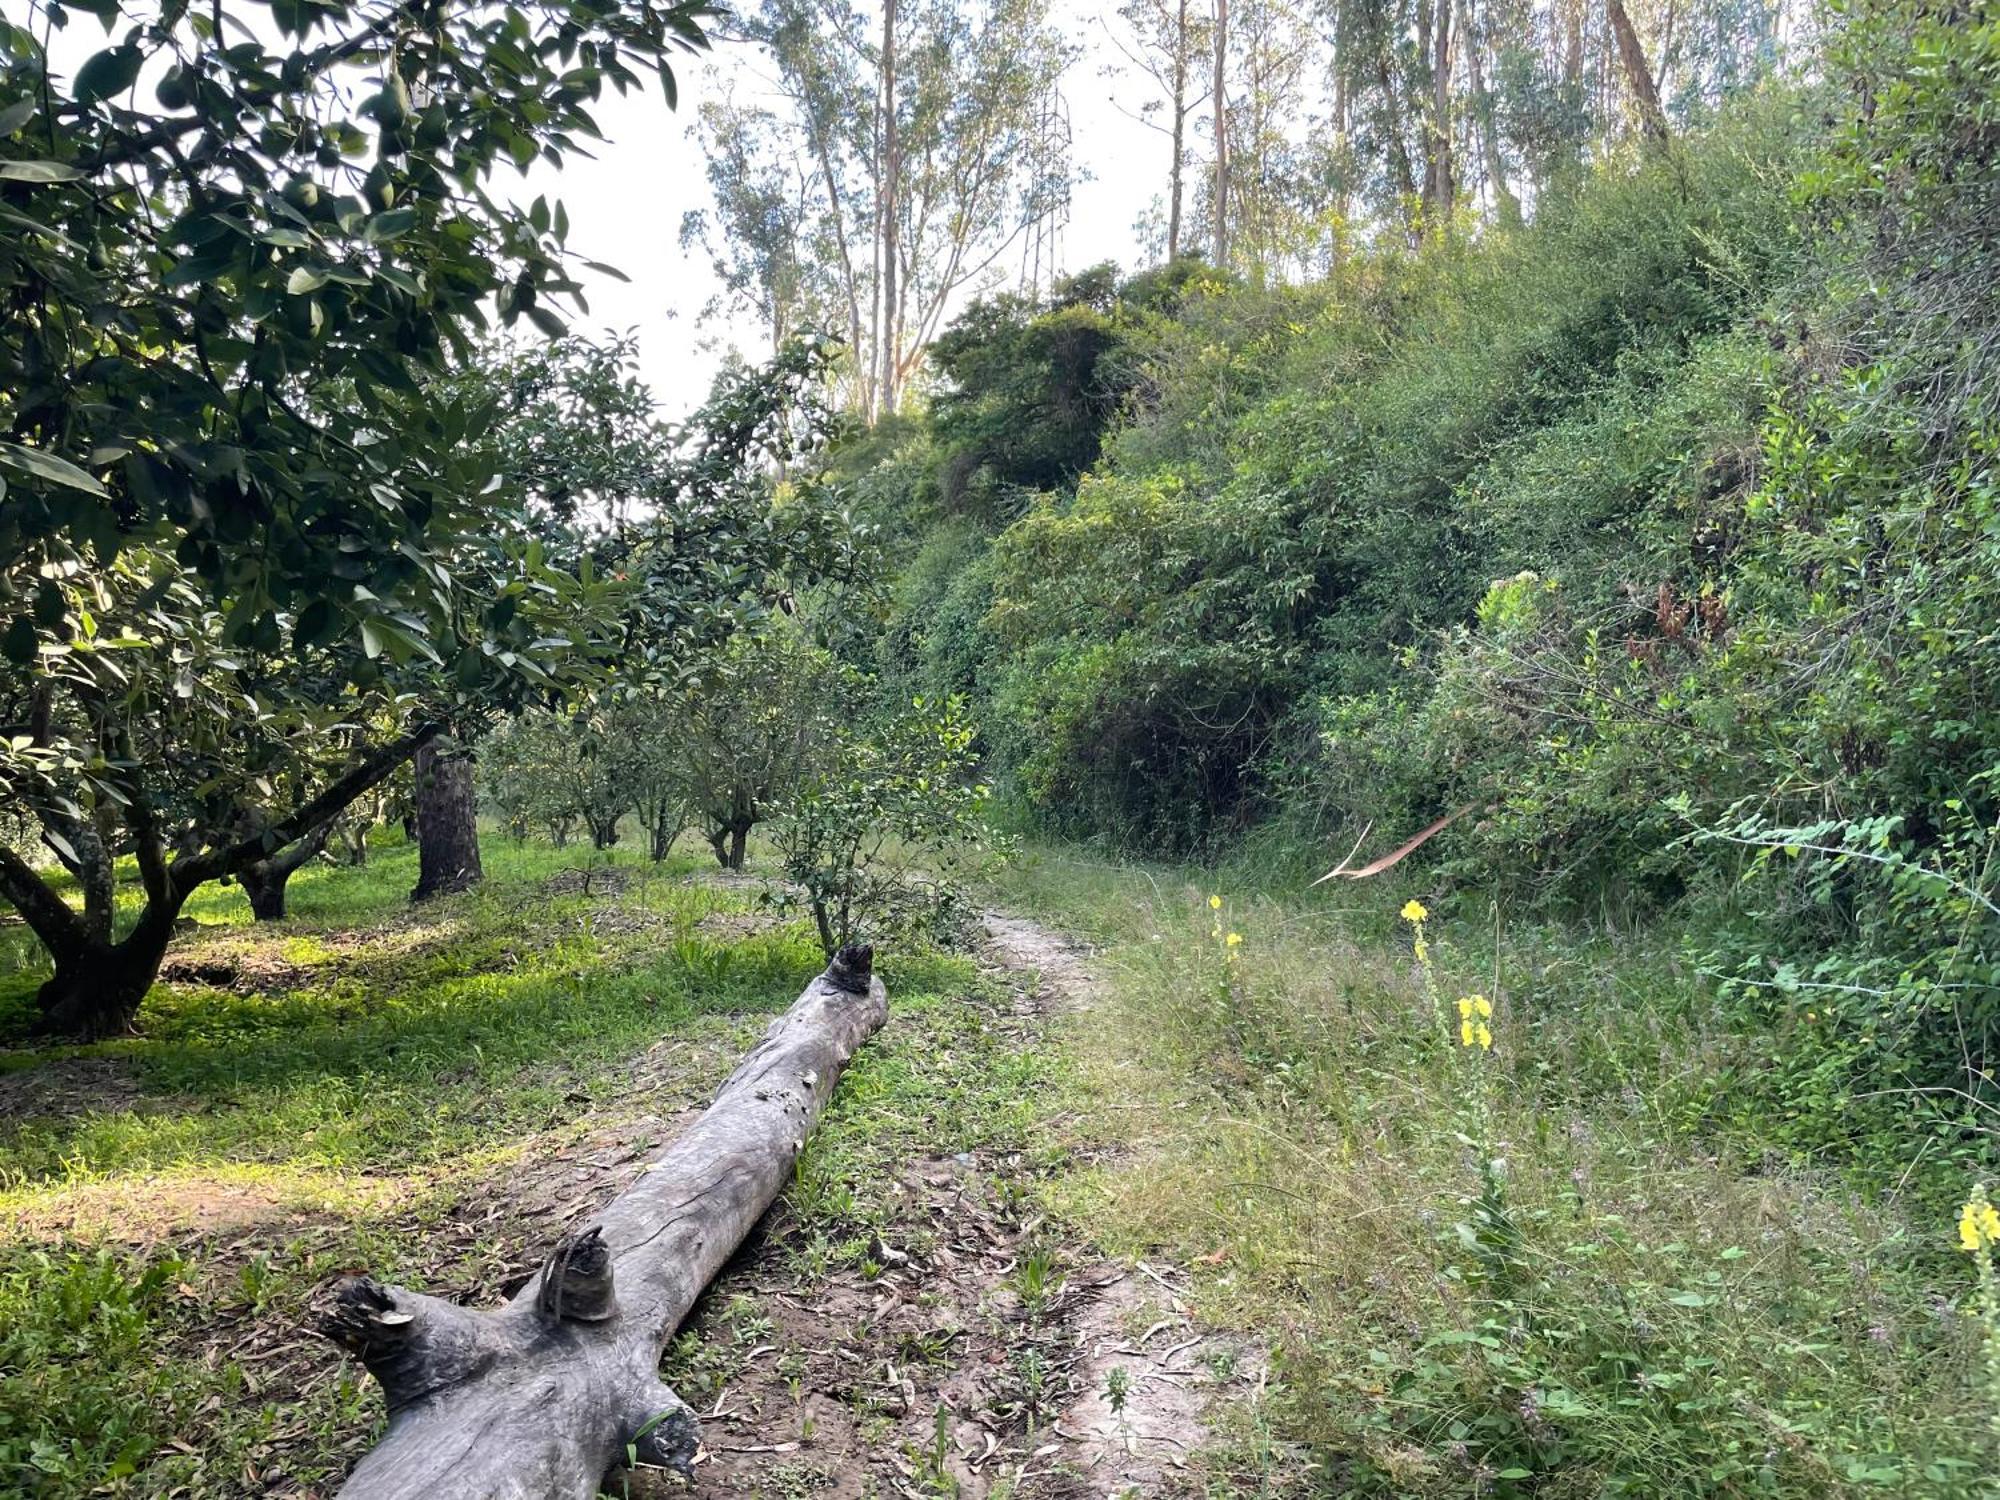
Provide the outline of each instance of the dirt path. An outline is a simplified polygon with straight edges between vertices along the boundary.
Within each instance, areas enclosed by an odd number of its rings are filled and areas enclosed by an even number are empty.
[[[898,1126],[866,1190],[867,1208],[809,1208],[802,1183],[765,1219],[702,1301],[668,1353],[666,1376],[704,1418],[705,1444],[692,1493],[705,1497],[1091,1497],[1200,1495],[1204,1412],[1214,1397],[1254,1376],[1254,1361],[1189,1321],[1183,1277],[1164,1266],[1111,1262],[1038,1210],[1036,1186],[1055,1149],[1028,1149],[1017,1131],[991,1136],[1011,1146],[969,1149],[919,1116]],[[283,1419],[225,1461],[229,1413],[218,1403],[191,1414],[175,1450],[215,1459],[197,1494],[321,1500],[371,1438],[343,1401],[338,1421],[312,1417],[355,1372],[329,1344],[305,1331],[301,1306],[256,1295],[273,1258],[325,1275],[350,1261],[355,1203],[409,1198],[370,1226],[401,1249],[398,1276],[459,1301],[488,1306],[524,1283],[556,1234],[620,1192],[695,1112],[762,1028],[762,1016],[718,1017],[667,1036],[612,1069],[603,1107],[534,1137],[459,1183],[413,1178],[334,1182],[329,1206],[300,1189],[276,1194],[260,1177],[147,1180],[66,1195],[28,1229],[55,1239],[80,1232],[185,1254],[202,1266],[168,1337],[183,1358],[240,1366],[243,1398],[271,1404]],[[995,1067],[1045,1054],[1064,1013],[1089,1006],[1100,988],[1084,949],[1020,917],[988,913],[980,983],[942,1012],[896,1011],[878,1045],[887,1067],[942,1067]],[[629,1495],[690,1494],[680,1482],[644,1478]],[[87,1068],[56,1063],[43,1072],[72,1084]],[[106,1069],[101,1091],[126,1086],[125,1074]]]
[[[877,1233],[872,1267],[832,1272],[810,1292],[798,1291],[779,1245],[753,1244],[715,1284],[678,1344],[671,1378],[704,1415],[707,1438],[695,1489],[700,1496],[1169,1496],[1201,1493],[1195,1456],[1203,1440],[1202,1411],[1222,1387],[1241,1379],[1233,1347],[1190,1324],[1179,1277],[1162,1267],[1106,1262],[1031,1211],[1017,1163],[970,1153],[907,1161],[897,1223]],[[1081,949],[1037,924],[997,913],[987,915],[986,966],[1005,983],[1005,1019],[1019,1047],[1045,1046],[1051,1022],[1064,1010],[1090,1004],[1096,983]]]

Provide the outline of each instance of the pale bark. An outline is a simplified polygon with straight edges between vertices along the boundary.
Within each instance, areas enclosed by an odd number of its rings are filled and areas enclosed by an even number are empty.
[[[1215,0],[1215,22],[1212,95],[1214,110],[1213,217],[1213,259],[1217,270],[1227,269],[1229,247],[1228,226],[1230,179],[1227,90],[1228,0]]]
[[[886,995],[865,948],[844,950],[742,1062],[705,1114],[588,1226],[561,1238],[541,1272],[505,1307],[481,1312],[362,1277],[343,1280],[319,1308],[323,1330],[360,1358],[385,1389],[391,1415],[387,1432],[339,1492],[347,1500],[588,1500],[633,1447],[641,1461],[689,1472],[699,1438],[695,1415],[657,1376],[661,1352],[692,1304],[790,1179],[798,1153],[852,1055],[887,1019]]]
[[[883,173],[879,202],[882,279],[881,283],[880,380],[877,411],[880,418],[893,415],[897,406],[900,370],[899,349],[901,314],[898,298],[901,150],[898,136],[896,78],[897,59],[895,35],[897,0],[884,0],[882,43]]]
[[[1616,43],[1622,69],[1640,115],[1645,134],[1653,141],[1666,141],[1668,129],[1655,81],[1638,34],[1621,0],[1606,0],[1608,18]]]
[[[1172,138],[1172,161],[1170,177],[1170,210],[1167,251],[1169,262],[1179,259],[1183,210],[1183,167],[1185,155],[1185,126],[1188,107],[1186,95],[1188,62],[1188,0],[1178,0],[1171,89],[1173,117]]]

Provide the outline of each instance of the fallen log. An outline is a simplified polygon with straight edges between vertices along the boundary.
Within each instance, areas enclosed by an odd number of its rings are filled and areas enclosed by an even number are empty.
[[[694,1414],[657,1375],[662,1349],[702,1290],[777,1196],[847,1061],[887,1018],[886,992],[871,972],[872,953],[865,947],[844,949],[740,1064],[705,1113],[590,1225],[559,1240],[538,1274],[502,1309],[479,1311],[362,1277],[344,1279],[320,1307],[321,1330],[361,1359],[387,1395],[390,1421],[381,1442],[359,1462],[339,1494],[345,1500],[560,1500],[587,1500],[627,1457],[689,1473],[700,1436]]]

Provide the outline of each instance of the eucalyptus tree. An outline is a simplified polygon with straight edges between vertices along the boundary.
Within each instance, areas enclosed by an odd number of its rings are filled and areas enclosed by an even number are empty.
[[[1150,86],[1149,95],[1138,109],[1136,117],[1165,136],[1169,143],[1164,254],[1169,263],[1181,257],[1187,203],[1186,182],[1192,146],[1189,136],[1194,117],[1210,94],[1201,65],[1209,50],[1209,23],[1191,0],[1128,0],[1116,11],[1124,26],[1122,31],[1106,28],[1115,48]]]
[[[620,630],[615,581],[566,571],[530,543],[515,488],[499,483],[476,447],[492,409],[434,377],[470,348],[491,312],[559,332],[558,304],[574,291],[557,217],[500,202],[490,186],[496,168],[564,159],[596,134],[592,105],[657,77],[672,95],[671,55],[703,43],[701,4],[609,8],[589,0],[544,0],[503,8],[420,0],[218,0],[206,5],[32,2],[0,31],[0,475],[8,484],[0,517],[0,788],[82,889],[81,912],[18,850],[0,846],[0,889],[49,950],[56,971],[39,994],[46,1027],[92,1035],[128,1026],[190,892],[302,838],[438,736],[449,717],[552,685]],[[45,45],[51,33],[96,24],[106,41],[66,77]],[[141,895],[128,931],[116,924],[118,854],[134,856]],[[242,833],[241,805],[290,785],[299,797]],[[393,725],[354,750],[354,726]]]
[[[718,209],[704,228],[733,250],[718,262],[732,296],[756,307],[798,306],[847,336],[846,403],[869,419],[895,411],[926,346],[962,290],[995,281],[1010,250],[1065,197],[1071,167],[1066,154],[1049,151],[1044,109],[1071,57],[1071,48],[1049,21],[1047,0],[894,0],[866,19],[825,0],[766,0],[742,25],[767,54],[783,109],[725,103],[704,112],[700,125]],[[787,301],[786,278],[796,278],[799,293]]]

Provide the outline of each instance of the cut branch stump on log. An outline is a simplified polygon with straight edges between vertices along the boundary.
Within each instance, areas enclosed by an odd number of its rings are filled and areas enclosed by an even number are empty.
[[[343,1500],[587,1500],[627,1457],[689,1473],[700,1437],[695,1416],[657,1374],[663,1348],[698,1296],[778,1195],[848,1060],[886,1020],[887,1000],[867,947],[844,949],[728,1078],[708,1110],[588,1227],[563,1236],[533,1280],[502,1309],[478,1311],[362,1277],[343,1280],[320,1305],[320,1329],[362,1360],[384,1389],[391,1415],[387,1431],[339,1492]]]

